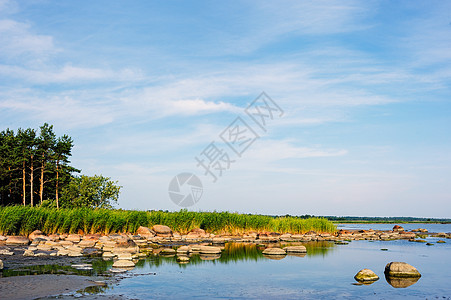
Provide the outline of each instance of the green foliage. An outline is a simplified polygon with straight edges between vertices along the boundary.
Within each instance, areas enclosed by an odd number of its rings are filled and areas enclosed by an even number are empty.
[[[157,224],[167,225],[175,231],[183,234],[195,228],[202,228],[211,233],[237,234],[252,231],[270,231],[282,233],[286,232],[297,233],[304,233],[311,230],[318,232],[335,232],[336,228],[331,222],[321,218],[313,218],[307,219],[292,217],[274,217],[262,215],[254,215],[225,212],[192,212],[185,210],[174,212],[151,211],[153,212],[104,209],[100,208],[94,209],[86,207],[56,209],[56,208],[9,206],[0,208],[0,234],[20,234],[27,235],[38,228],[46,234],[57,233],[76,233],[80,231],[87,233],[102,233],[106,234],[118,232],[127,232],[134,233],[141,226],[151,227]]]
[[[117,185],[117,182],[111,181],[110,178],[104,177],[100,175],[90,176],[83,175],[79,177],[73,177],[67,187],[62,190],[61,205],[63,207],[70,208],[79,207],[102,208],[112,208],[115,203],[117,203],[121,187]]]
[[[69,165],[69,159],[73,145],[72,139],[66,135],[58,138],[53,131],[53,126],[46,123],[37,130],[31,128],[23,129],[19,128],[17,132],[7,129],[0,132],[0,205],[31,204],[41,203],[46,199],[58,199],[58,191],[69,182],[73,172],[80,172]]]

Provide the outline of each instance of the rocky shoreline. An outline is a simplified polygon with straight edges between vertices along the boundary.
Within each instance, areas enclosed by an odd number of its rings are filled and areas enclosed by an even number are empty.
[[[298,234],[266,232],[250,232],[239,235],[210,234],[201,229],[194,229],[183,235],[172,231],[169,227],[162,225],[156,225],[151,228],[141,227],[135,233],[102,235],[103,234],[57,234],[45,235],[37,229],[28,236],[0,236],[0,269],[16,269],[22,266],[56,264],[68,266],[80,270],[92,270],[92,265],[86,262],[86,258],[92,258],[96,257],[114,261],[110,273],[121,273],[133,269],[138,260],[151,256],[175,257],[179,264],[189,263],[192,255],[199,255],[202,260],[213,260],[219,258],[226,242],[243,243],[256,243],[264,256],[271,259],[281,259],[288,255],[305,256],[307,251],[301,242],[329,241],[338,244],[345,244],[349,241],[356,240],[381,240],[386,241],[403,239],[411,241],[420,242],[427,236],[439,237],[445,239],[451,238],[451,233],[430,233],[420,228],[414,231],[405,231],[402,227],[397,225],[391,230],[382,231],[374,230],[340,230],[333,234],[327,233],[307,232],[303,234]],[[1,286],[5,287],[5,280],[14,281],[16,279],[0,278]]]
[[[28,236],[0,236],[0,255],[3,259],[6,267],[8,266],[8,257],[15,254],[27,257],[66,257],[73,258],[86,256],[91,257],[101,256],[105,259],[112,259],[116,260],[114,267],[123,268],[129,268],[134,266],[133,261],[154,254],[168,255],[173,254],[181,255],[191,252],[198,252],[206,254],[221,254],[216,247],[228,242],[268,244],[270,249],[271,243],[286,242],[332,241],[339,244],[354,240],[381,240],[386,241],[404,239],[412,241],[424,242],[420,238],[431,236],[451,239],[451,233],[429,233],[424,229],[420,228],[414,231],[405,231],[401,226],[395,225],[393,230],[382,231],[376,230],[340,230],[333,234],[327,233],[319,233],[311,231],[303,234],[293,234],[287,233],[283,234],[272,232],[250,232],[240,235],[217,235],[208,233],[201,229],[193,229],[189,233],[182,235],[163,225],[156,225],[151,228],[140,227],[135,234],[112,234],[108,235],[94,234],[57,234],[45,235],[37,229]],[[176,249],[168,248],[167,246],[186,246]]]

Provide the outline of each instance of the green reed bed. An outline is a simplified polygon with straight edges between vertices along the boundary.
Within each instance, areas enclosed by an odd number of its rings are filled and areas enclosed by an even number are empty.
[[[183,210],[177,212],[120,210],[94,209],[87,208],[65,209],[59,209],[35,207],[9,206],[0,208],[0,234],[7,235],[27,235],[38,228],[46,234],[59,233],[100,233],[104,234],[124,232],[135,233],[139,226],[151,227],[156,224],[166,225],[183,234],[195,228],[201,228],[211,233],[236,234],[254,231],[267,231],[283,233],[304,233],[312,230],[318,232],[335,232],[336,228],[333,223],[323,218],[314,218],[304,219],[293,217],[274,217],[263,215],[256,215],[225,212],[194,212]]]

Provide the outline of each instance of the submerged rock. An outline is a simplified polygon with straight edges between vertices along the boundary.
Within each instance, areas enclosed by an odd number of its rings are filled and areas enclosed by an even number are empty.
[[[359,271],[354,277],[355,280],[361,282],[373,282],[379,280],[379,278],[372,270],[368,269],[363,269]]]
[[[385,270],[384,272],[386,276],[393,277],[410,278],[421,277],[421,275],[418,270],[414,267],[404,262],[391,262],[386,265]]]

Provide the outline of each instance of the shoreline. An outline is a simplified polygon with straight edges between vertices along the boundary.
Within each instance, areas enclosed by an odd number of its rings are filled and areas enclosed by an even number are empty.
[[[103,280],[103,277],[91,277],[76,275],[62,275],[44,274],[42,275],[34,275],[16,276],[0,278],[0,294],[2,299],[17,300],[24,300],[57,296],[64,294],[73,293],[80,290],[101,285],[95,280]]]
[[[140,227],[135,234],[114,234],[108,235],[94,234],[80,235],[76,234],[46,235],[39,231],[34,231],[29,237],[11,236],[0,238],[0,258],[6,270],[14,271],[25,266],[57,265],[66,268],[91,262],[95,259],[111,260],[112,268],[93,275],[74,275],[70,273],[57,275],[51,274],[14,276],[0,278],[0,295],[6,299],[54,299],[57,294],[59,299],[74,299],[74,293],[85,288],[101,285],[113,284],[123,277],[113,275],[112,270],[121,273],[134,268],[138,261],[150,256],[176,256],[178,264],[189,263],[191,254],[199,253],[203,259],[214,259],[219,258],[226,242],[256,244],[263,255],[268,254],[273,259],[281,255],[294,255],[305,256],[307,250],[302,243],[321,241],[342,244],[352,240],[387,241],[399,239],[420,242],[416,239],[431,236],[450,239],[451,233],[430,233],[420,228],[416,232],[406,231],[398,224],[391,230],[338,230],[335,234],[310,232],[302,234],[281,234],[273,232],[250,232],[239,235],[220,235],[210,234],[201,229],[195,229],[183,236],[163,225],[156,225],[152,228]],[[129,298],[120,295],[115,298],[94,294],[87,294],[80,297],[82,299],[114,299],[121,300]],[[104,283],[95,282],[100,280]]]

